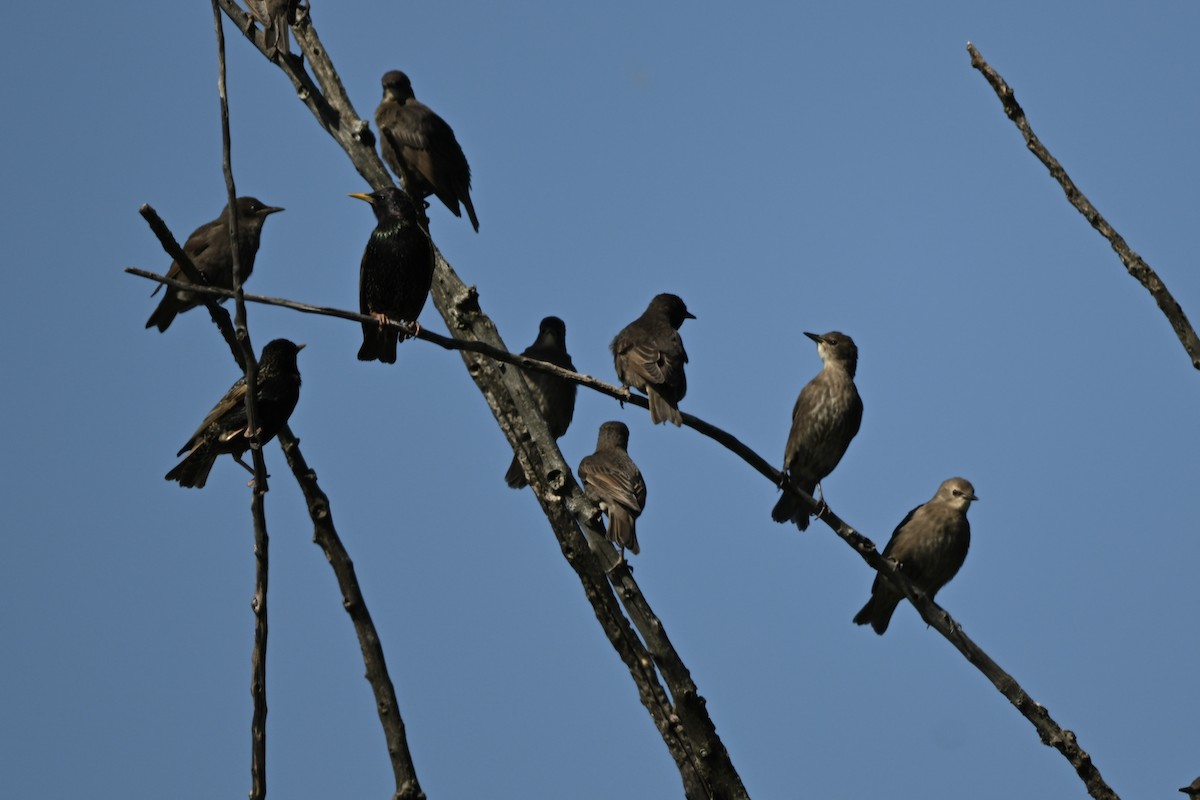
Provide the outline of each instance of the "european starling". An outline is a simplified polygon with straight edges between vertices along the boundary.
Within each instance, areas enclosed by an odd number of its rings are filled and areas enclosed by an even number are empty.
[[[556,440],[565,434],[573,418],[577,387],[575,383],[546,373],[531,371],[521,371],[551,434]],[[565,346],[565,324],[560,318],[551,316],[541,320],[538,335],[534,343],[523,351],[523,356],[548,362],[565,369],[576,371]],[[512,462],[505,475],[507,485],[515,489],[527,486],[528,482],[518,458],[514,455]]]
[[[290,53],[290,49],[288,33],[290,24],[295,21],[296,8],[299,0],[247,0],[247,6],[254,17],[263,25],[265,41],[268,55],[273,59],[280,53]]]
[[[1180,788],[1178,791],[1187,795],[1194,800],[1196,798],[1200,798],[1200,777],[1197,777],[1189,786]]]
[[[909,512],[893,533],[882,555],[897,562],[901,571],[913,582],[915,588],[932,600],[940,589],[952,579],[964,563],[970,543],[970,526],[966,515],[971,502],[977,500],[972,483],[962,478],[952,478],[943,482],[931,500]],[[870,624],[879,636],[885,632],[903,594],[881,575],[877,575],[873,584],[871,598],[852,620],[859,625]]]
[[[607,537],[620,547],[622,559],[626,548],[636,555],[640,552],[636,531],[636,519],[645,507],[646,497],[646,486],[639,470],[627,453],[629,430],[623,422],[611,421],[601,424],[595,453],[584,458],[579,464],[578,473],[586,494],[608,516]]]
[[[349,195],[371,204],[377,223],[365,248],[360,269],[360,313],[377,318],[380,324],[363,323],[363,343],[357,355],[358,360],[395,363],[398,337],[403,335],[383,327],[389,322],[415,322],[429,295],[435,263],[431,241],[421,226],[414,203],[404,192],[394,187],[387,187],[377,192]]]
[[[851,338],[839,332],[818,335],[806,332],[805,336],[815,341],[824,365],[822,371],[802,389],[793,408],[792,425],[785,448],[783,471],[795,487],[811,495],[822,480],[834,470],[860,428],[863,406],[854,382],[858,352]],[[772,519],[777,522],[794,521],[801,532],[808,527],[810,510],[790,493],[785,491],[772,511]]]
[[[218,218],[199,227],[189,237],[182,248],[211,286],[233,289],[232,250],[229,233],[229,208],[227,204]],[[267,216],[285,209],[265,205],[254,197],[239,197],[237,201],[239,236],[239,260],[243,284],[251,274],[259,247],[262,228]],[[161,333],[166,331],[177,314],[203,304],[201,297],[189,291],[169,288],[146,324],[146,328],[157,326]],[[187,280],[177,262],[172,262],[166,276],[178,280]]]
[[[651,420],[655,425],[667,420],[679,427],[683,421],[677,405],[685,395],[687,387],[684,365],[688,358],[678,331],[684,320],[696,318],[687,309],[682,299],[672,294],[660,294],[654,297],[643,314],[619,332],[610,345],[618,378],[626,389],[631,386],[644,392],[648,397]]]
[[[192,436],[176,455],[187,456],[164,477],[168,480],[178,481],[185,488],[203,488],[214,463],[219,454],[228,453],[247,470],[254,472],[241,458],[250,445],[248,425],[245,407],[246,383],[244,376],[235,382],[225,395],[209,413]],[[297,345],[287,339],[275,339],[264,347],[259,361],[255,399],[259,442],[266,445],[287,422],[297,403],[301,381],[297,365],[297,354],[305,345]]]
[[[441,117],[415,98],[409,78],[404,72],[392,70],[382,76],[383,97],[374,117],[380,134],[382,156],[395,173],[400,177],[407,192],[418,202],[433,193],[456,217],[461,216],[460,201],[465,208],[475,231],[479,230],[479,224],[470,196],[471,178],[469,165],[451,128]]]

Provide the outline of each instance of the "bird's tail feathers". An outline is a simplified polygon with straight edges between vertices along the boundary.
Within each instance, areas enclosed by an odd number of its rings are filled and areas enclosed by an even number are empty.
[[[216,455],[202,448],[189,455],[169,472],[164,476],[167,481],[178,481],[181,487],[188,488],[203,488],[216,459]]]
[[[892,601],[873,594],[871,598],[855,616],[852,621],[858,625],[870,624],[877,635],[883,635],[889,626],[891,618],[898,604],[898,600]]]
[[[771,512],[771,517],[775,522],[782,523],[790,521],[794,522],[800,531],[806,531],[809,525],[809,515],[811,511],[801,500],[785,490]]]
[[[523,488],[529,485],[523,469],[517,456],[515,454],[505,476],[505,481],[510,488],[517,489]]]
[[[365,361],[372,361],[377,360],[383,363],[396,363],[397,339],[395,330],[380,329],[378,325],[371,323],[363,323],[363,342],[357,355],[358,360]]]
[[[652,423],[659,424],[665,421],[673,424],[678,427],[682,425],[682,417],[678,407],[668,401],[652,388],[647,387],[647,393]]]
[[[146,323],[145,328],[157,327],[160,332],[165,332],[173,321],[178,312],[177,308],[172,301],[172,297],[168,294],[160,302]]]
[[[636,555],[640,552],[636,531],[636,519],[620,506],[609,508],[609,518],[608,535],[610,540]]]

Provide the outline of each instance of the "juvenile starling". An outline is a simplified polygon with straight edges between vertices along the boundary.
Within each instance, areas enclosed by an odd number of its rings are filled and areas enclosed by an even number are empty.
[[[176,455],[187,456],[164,477],[168,480],[177,481],[185,488],[203,488],[214,463],[220,454],[228,453],[247,470],[254,472],[241,458],[250,445],[248,424],[244,401],[246,393],[245,376],[235,382],[225,395],[209,413],[192,436]],[[297,345],[287,339],[275,339],[263,348],[258,367],[255,401],[260,444],[267,444],[289,420],[297,402],[301,381],[297,365],[297,354],[305,345]]]
[[[854,382],[858,352],[851,338],[839,332],[818,335],[806,332],[805,336],[815,341],[824,365],[822,371],[801,390],[793,409],[791,428],[785,449],[783,472],[796,487],[810,495],[823,479],[834,470],[860,428],[863,406]],[[777,522],[794,521],[801,531],[808,529],[810,509],[786,490],[772,510],[772,519]]]
[[[254,17],[263,25],[266,48],[269,56],[273,59],[281,52],[286,54],[290,52],[288,32],[290,24],[295,21],[296,8],[299,0],[247,0],[247,6]]]
[[[1200,798],[1200,777],[1198,777],[1189,786],[1180,788],[1178,791],[1187,795],[1192,798]]]
[[[402,181],[405,189],[417,202],[433,193],[456,216],[461,216],[460,201],[465,208],[475,231],[479,230],[479,224],[470,196],[471,181],[470,168],[452,129],[441,117],[415,98],[409,78],[405,73],[393,70],[382,75],[383,98],[375,113],[383,158]]]
[[[573,418],[577,387],[575,383],[546,373],[531,371],[521,372],[546,422],[549,432],[556,440],[565,434]],[[576,371],[565,346],[565,324],[560,318],[551,316],[541,320],[538,335],[534,343],[523,351],[523,356],[548,362],[565,369]],[[512,462],[505,475],[506,485],[515,489],[527,486],[528,482],[518,458],[514,455]]]
[[[199,227],[189,237],[182,248],[211,286],[233,289],[232,250],[229,233],[229,208],[227,204],[218,218]],[[239,260],[243,284],[253,270],[263,225],[268,215],[285,210],[278,207],[266,206],[254,197],[239,197],[237,201],[239,241]],[[145,328],[157,326],[161,333],[166,331],[177,314],[203,304],[200,296],[186,290],[167,288],[165,295],[147,322]],[[172,262],[166,276],[178,280],[187,280],[177,262]]]
[[[382,327],[389,322],[416,322],[430,292],[435,262],[431,241],[421,226],[414,203],[404,192],[393,187],[387,187],[377,192],[349,195],[367,202],[372,206],[377,222],[364,251],[360,268],[360,313],[377,318],[380,324],[363,323],[363,343],[357,355],[358,360],[395,363],[399,332]]]
[[[677,405],[685,395],[687,386],[684,366],[688,358],[678,331],[684,320],[696,318],[687,309],[682,299],[672,294],[660,294],[654,297],[643,314],[619,332],[610,345],[618,378],[626,389],[631,386],[644,392],[648,397],[651,420],[655,424],[668,421],[679,427],[683,421]]]
[[[963,478],[952,478],[943,482],[931,500],[909,512],[893,533],[882,555],[897,562],[901,571],[913,582],[915,588],[932,600],[938,591],[954,577],[964,563],[970,543],[970,526],[966,515],[971,502],[977,500],[972,484]],[[903,594],[881,575],[877,575],[873,584],[871,598],[852,620],[859,625],[870,624],[879,636],[885,632]]]
[[[608,516],[607,537],[620,547],[622,560],[626,548],[636,555],[640,552],[636,531],[636,519],[645,507],[646,487],[640,472],[628,454],[629,430],[623,422],[610,421],[601,424],[595,453],[584,458],[579,464],[578,473],[586,494]]]

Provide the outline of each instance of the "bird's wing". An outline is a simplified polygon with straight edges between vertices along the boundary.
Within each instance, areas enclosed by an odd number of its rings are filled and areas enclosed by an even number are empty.
[[[604,498],[606,502],[617,504],[627,509],[636,517],[644,506],[646,495],[646,488],[639,471],[635,467],[629,475],[610,459],[589,456],[580,463],[580,477],[587,484],[591,486],[597,496]]]
[[[219,402],[215,405],[177,455],[181,455],[190,450],[203,438],[207,429],[219,420],[223,420],[228,423],[226,433],[222,435],[221,439],[226,440],[230,438],[229,432],[244,432],[244,423],[245,411],[243,402],[246,392],[246,383],[244,377],[238,379]],[[239,416],[243,419],[243,424],[236,424]]]

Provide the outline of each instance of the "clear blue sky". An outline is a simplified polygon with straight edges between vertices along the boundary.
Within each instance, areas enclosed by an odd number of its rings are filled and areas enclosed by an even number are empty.
[[[844,330],[859,343],[863,431],[824,488],[834,510],[881,545],[904,514],[953,474],[971,478],[982,500],[971,511],[974,539],[965,568],[938,599],[1079,741],[1124,798],[1170,797],[1200,772],[1196,561],[1200,558],[1200,380],[1159,311],[1029,153],[964,50],[969,39],[1012,84],[1042,140],[1199,323],[1196,3],[1190,2],[744,4],[315,2],[314,18],[361,116],[372,116],[384,70],[406,69],[419,96],[451,122],[471,162],[481,233],[434,205],[433,235],[515,350],[528,346],[545,314],[563,317],[579,369],[612,380],[607,343],[658,291],[678,292],[697,316],[682,331],[691,359],[685,409],[729,430],[774,462],[780,461],[794,396],[820,365],[803,331]],[[181,238],[223,207],[213,24],[208,3],[68,4],[12,6],[6,17],[5,231],[4,558],[0,560],[1,793],[9,797],[236,798],[248,791],[253,565],[246,475],[226,458],[199,493],[163,481],[175,452],[237,373],[205,314],[183,315],[164,336],[144,329],[152,287],[120,269],[168,265],[136,208],[151,202]],[[422,785],[431,798],[679,798],[678,774],[529,493],[507,490],[501,478],[512,454],[457,357],[421,343],[405,344],[395,367],[358,363],[355,324],[253,307],[253,336],[302,340],[303,391],[292,424],[323,484],[381,633]],[[738,460],[692,431],[651,427],[644,412],[582,391],[574,425],[560,445],[572,465],[591,451],[600,421],[624,419],[649,490],[635,575],[691,671],[752,797],[860,798],[894,787],[909,798],[1082,798],[1073,770],[991,686],[905,604],[884,638],[851,624],[874,574],[821,523],[803,535],[768,519],[777,492]],[[269,779],[273,798],[389,797],[391,773],[352,627],[278,448],[272,443]],[[251,290],[352,309],[370,211],[345,195],[365,186],[276,70],[235,33],[229,37],[235,171],[240,192],[288,209],[267,223]],[[430,305],[421,322],[445,331]]]

